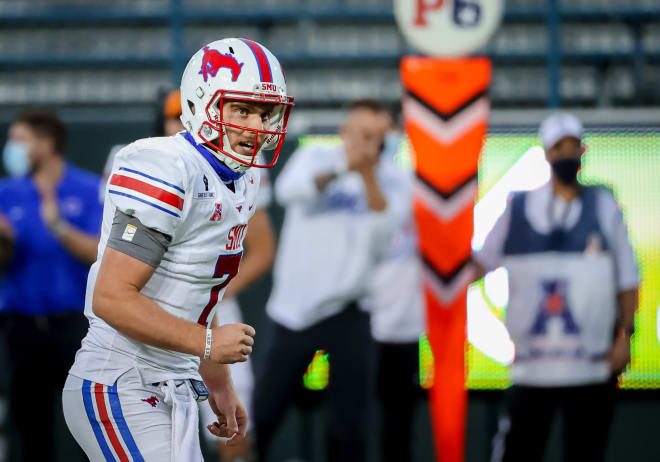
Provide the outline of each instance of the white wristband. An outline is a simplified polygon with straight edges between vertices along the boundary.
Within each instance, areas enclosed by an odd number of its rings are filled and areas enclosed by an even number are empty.
[[[211,354],[212,336],[212,329],[207,327],[206,332],[206,336],[205,349],[203,359],[209,359]]]

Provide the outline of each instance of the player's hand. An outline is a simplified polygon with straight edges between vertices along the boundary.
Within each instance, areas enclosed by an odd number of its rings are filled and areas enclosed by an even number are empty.
[[[228,446],[239,445],[246,435],[248,422],[248,415],[245,409],[238,399],[232,388],[223,391],[213,392],[209,395],[209,403],[218,420],[206,428],[215,436],[230,439],[224,443]]]
[[[254,342],[255,331],[253,327],[240,323],[235,323],[213,328],[213,333],[210,359],[215,362],[224,364],[228,364],[246,361],[251,353]]]
[[[612,372],[617,375],[625,370],[631,359],[630,340],[629,336],[622,332],[617,337],[611,349],[608,354],[608,358]]]

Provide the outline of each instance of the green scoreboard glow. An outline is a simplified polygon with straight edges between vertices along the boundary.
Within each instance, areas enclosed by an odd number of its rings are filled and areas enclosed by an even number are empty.
[[[632,359],[630,367],[621,377],[620,384],[621,388],[660,388],[660,258],[660,188],[657,183],[660,176],[660,130],[607,129],[587,132],[584,139],[587,150],[584,156],[580,180],[585,184],[598,183],[610,186],[623,210],[639,266],[641,279],[640,303],[636,318],[636,332],[632,340]],[[483,243],[483,239],[503,210],[508,191],[534,188],[548,180],[550,172],[535,134],[519,132],[496,132],[489,135],[482,154],[479,172],[479,201],[475,209],[475,236],[472,247],[479,248]],[[506,270],[498,269],[470,288],[468,295],[468,357],[469,373],[467,383],[470,388],[503,388],[510,384],[508,365],[513,358],[514,350],[502,322],[505,315],[508,296],[506,288]]]
[[[610,186],[623,209],[640,270],[640,303],[636,318],[636,332],[632,340],[632,359],[630,367],[621,377],[620,384],[621,388],[660,388],[660,205],[660,131],[649,129],[605,129],[586,132],[584,139],[586,147],[580,179],[585,184],[598,183]],[[472,248],[479,249],[483,244],[483,240],[505,208],[510,191],[534,189],[549,180],[550,170],[535,132],[512,130],[490,132],[480,160],[478,201],[475,207],[475,233]],[[467,387],[474,389],[506,388],[510,385],[510,365],[514,357],[515,351],[503,322],[508,301],[507,271],[501,268],[491,273],[468,289],[468,340],[466,348],[468,367]],[[301,138],[301,145],[308,143],[338,144],[338,137],[320,136]],[[410,162],[409,147],[404,144],[397,159],[405,164]]]

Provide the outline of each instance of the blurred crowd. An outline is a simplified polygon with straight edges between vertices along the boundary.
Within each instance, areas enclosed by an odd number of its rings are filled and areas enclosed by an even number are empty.
[[[369,440],[378,431],[380,461],[412,460],[413,424],[416,406],[427,397],[420,384],[418,340],[424,331],[425,311],[413,211],[414,167],[400,157],[404,134],[396,115],[378,100],[354,100],[339,130],[340,145],[308,144],[300,147],[286,162],[275,180],[262,174],[260,195],[245,237],[246,253],[218,311],[222,323],[242,322],[241,310],[263,309],[238,305],[237,297],[273,268],[273,286],[265,308],[268,322],[256,341],[262,360],[231,365],[234,386],[250,413],[249,439],[232,448],[204,430],[206,443],[221,461],[266,460],[288,409],[307,400],[311,387],[302,379],[323,361],[329,362],[314,397],[325,406],[325,442],[329,461],[369,461]],[[473,256],[479,277],[503,265],[509,271],[510,299],[506,323],[517,351],[513,367],[513,385],[507,392],[507,404],[493,448],[493,460],[541,461],[555,410],[564,409],[565,427],[564,461],[602,461],[613,410],[616,377],[629,363],[639,275],[621,210],[608,188],[582,185],[577,179],[581,161],[583,128],[578,118],[560,112],[543,121],[539,134],[553,173],[550,182],[536,191],[515,193],[480,251]],[[0,181],[0,313],[3,320],[2,338],[9,356],[9,426],[14,434],[10,461],[53,461],[55,428],[62,426],[57,399],[87,326],[83,311],[88,266],[96,259],[106,178],[81,170],[66,160],[66,127],[50,112],[28,112],[17,117],[11,125],[2,158],[9,177]],[[162,99],[155,136],[170,136],[182,130],[180,97],[175,91]],[[273,199],[286,210],[278,244],[268,211]],[[200,404],[202,429],[216,418],[207,404]],[[105,176],[111,172],[113,148],[106,163]],[[380,418],[380,427],[369,424],[375,412]]]

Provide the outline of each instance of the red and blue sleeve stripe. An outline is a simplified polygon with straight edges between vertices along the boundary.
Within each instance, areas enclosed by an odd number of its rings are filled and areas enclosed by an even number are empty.
[[[136,170],[124,167],[120,167],[119,170],[121,171],[125,171],[139,175],[151,180],[158,182],[177,190],[183,194],[185,194],[185,190],[176,185],[166,181]]]
[[[151,197],[174,207],[182,211],[184,199],[177,195],[152,185],[133,178],[117,174],[114,173],[109,184],[122,187],[136,191]]]
[[[109,184],[108,193],[128,198],[151,206],[175,217],[180,217],[179,212],[183,211],[184,199],[184,189],[174,184],[136,170],[121,167],[110,179]]]

